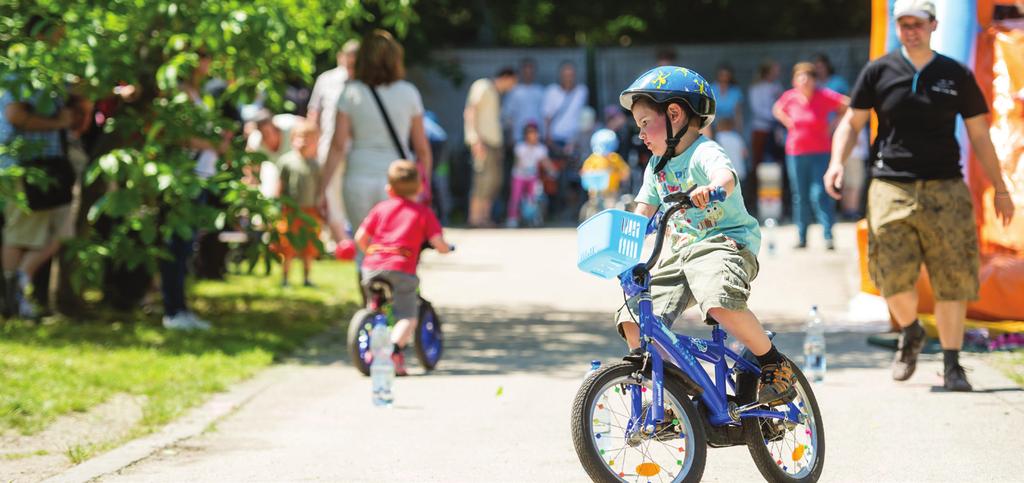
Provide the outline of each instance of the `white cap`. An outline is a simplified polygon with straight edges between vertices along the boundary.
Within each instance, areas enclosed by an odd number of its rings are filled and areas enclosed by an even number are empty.
[[[936,10],[933,2],[929,0],[896,0],[893,10],[893,18],[898,19],[904,16],[913,16],[925,20],[929,20],[935,17]]]

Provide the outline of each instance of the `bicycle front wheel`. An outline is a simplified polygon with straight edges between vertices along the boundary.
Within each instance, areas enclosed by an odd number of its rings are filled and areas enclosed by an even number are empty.
[[[790,403],[776,406],[772,409],[779,411],[788,411],[795,407],[799,412],[802,420],[799,424],[771,418],[743,418],[744,435],[751,455],[760,472],[769,482],[792,483],[817,482],[823,469],[825,450],[825,441],[822,417],[810,384],[794,362],[793,367],[797,396]],[[753,374],[741,373],[738,380],[739,396],[743,401],[751,401],[756,398],[757,378]]]
[[[682,385],[672,379],[666,379],[664,396],[665,420],[657,425],[654,435],[644,436],[630,430],[638,426],[643,427],[650,417],[653,398],[651,381],[645,378],[640,383],[632,376],[638,369],[633,363],[621,362],[600,369],[584,381],[575,398],[571,418],[571,430],[576,452],[585,470],[592,480],[601,482],[648,481],[696,482],[701,479],[705,466],[707,446],[703,424]],[[643,400],[641,414],[633,414],[632,398],[635,393]]]

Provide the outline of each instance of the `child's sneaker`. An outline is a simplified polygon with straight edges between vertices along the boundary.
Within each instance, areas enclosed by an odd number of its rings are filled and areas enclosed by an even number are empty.
[[[796,393],[794,385],[794,375],[792,366],[790,361],[784,360],[778,363],[772,363],[764,365],[761,369],[760,383],[758,391],[758,402],[767,405],[775,405],[788,403],[795,397]]]
[[[395,375],[398,376],[407,376],[408,374],[405,364],[405,359],[404,354],[401,350],[397,350],[392,353],[392,361],[394,365]]]

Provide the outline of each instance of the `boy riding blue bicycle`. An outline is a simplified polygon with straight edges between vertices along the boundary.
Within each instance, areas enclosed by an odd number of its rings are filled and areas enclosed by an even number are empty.
[[[730,160],[721,146],[698,132],[712,123],[715,115],[715,100],[710,85],[696,72],[680,67],[660,67],[652,70],[635,80],[620,96],[621,105],[631,112],[640,130],[640,138],[654,155],[647,165],[634,212],[649,217],[656,213],[665,197],[694,187],[689,196],[693,207],[679,213],[669,221],[665,242],[669,252],[651,272],[651,296],[655,313],[669,326],[690,306],[697,305],[704,319],[710,318],[720,323],[755,355],[762,370],[757,399],[762,405],[786,402],[794,396],[792,365],[774,346],[756,317],[747,307],[751,281],[757,276],[760,235],[757,221],[746,212],[738,185],[738,178]],[[637,296],[615,314],[618,328],[632,352],[638,353],[641,346],[639,327],[630,310],[636,313]],[[723,202],[711,204],[712,195],[723,189],[726,196]]]

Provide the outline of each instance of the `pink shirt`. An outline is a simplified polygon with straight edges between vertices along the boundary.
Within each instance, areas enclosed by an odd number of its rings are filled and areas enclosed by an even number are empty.
[[[796,89],[790,89],[783,93],[776,103],[781,109],[793,122],[792,128],[788,131],[786,145],[786,153],[792,155],[799,155],[829,153],[831,149],[831,133],[829,129],[830,115],[842,107],[843,95],[826,88],[816,88],[809,100]]]
[[[362,266],[365,271],[382,270],[393,270],[415,275],[421,247],[426,240],[443,232],[439,222],[429,207],[398,197],[392,197],[374,206],[364,220],[361,226],[370,237],[369,249]]]

